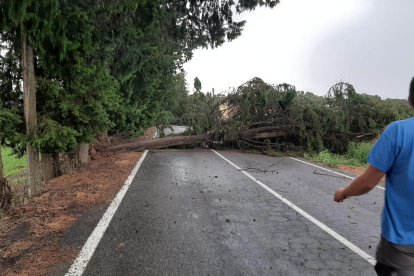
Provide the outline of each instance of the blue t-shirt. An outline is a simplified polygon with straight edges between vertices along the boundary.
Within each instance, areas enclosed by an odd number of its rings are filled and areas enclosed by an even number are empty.
[[[384,132],[374,146],[369,155],[367,161],[376,168],[386,173],[386,180],[385,203],[382,215],[382,236],[392,243],[400,245],[414,245],[414,118],[391,123]]]

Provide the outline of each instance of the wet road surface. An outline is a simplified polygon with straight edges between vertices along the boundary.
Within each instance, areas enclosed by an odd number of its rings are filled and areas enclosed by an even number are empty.
[[[219,155],[210,150],[155,150],[149,151],[86,267],[83,275],[297,275],[375,275],[372,265],[373,259],[367,260],[366,256],[373,257],[380,235],[380,215],[383,204],[384,190],[376,188],[367,195],[349,199],[341,204],[333,202],[333,194],[337,188],[346,186],[351,180],[286,157],[280,158],[229,151],[218,151]],[[75,243],[76,237],[92,232],[84,223],[74,226],[66,243]],[[314,221],[321,223],[332,231],[333,236]],[[366,255],[361,256],[349,244],[355,246]],[[280,199],[269,191],[278,194]]]

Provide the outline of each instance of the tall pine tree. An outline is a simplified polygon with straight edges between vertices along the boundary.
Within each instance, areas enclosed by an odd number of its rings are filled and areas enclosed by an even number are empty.
[[[183,63],[192,58],[192,51],[199,47],[216,47],[241,35],[244,22],[233,22],[233,10],[240,12],[253,9],[259,5],[274,7],[279,0],[241,0],[236,3],[231,0],[198,1],[167,0],[105,0],[101,1],[81,0],[12,0],[0,2],[1,20],[0,24],[1,42],[20,54],[18,65],[24,85],[24,104],[18,107],[24,116],[26,126],[21,139],[14,145],[26,145],[29,173],[26,195],[40,193],[38,150],[42,152],[44,162],[61,153],[76,153],[79,145],[91,142],[97,134],[108,131],[134,134],[160,120],[169,108],[166,100],[184,92],[177,88]],[[20,98],[3,102],[18,102]],[[14,85],[11,89],[17,91],[18,86]],[[20,78],[18,69],[16,75]]]

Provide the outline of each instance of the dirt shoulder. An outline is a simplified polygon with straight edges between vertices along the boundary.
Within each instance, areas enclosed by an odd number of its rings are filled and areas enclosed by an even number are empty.
[[[71,263],[82,248],[61,248],[58,243],[76,220],[96,205],[104,204],[109,205],[130,174],[143,152],[122,152],[102,155],[98,158],[68,174],[63,175],[50,181],[44,185],[41,195],[30,200],[27,204],[16,207],[6,216],[0,220],[0,270],[2,276],[21,275],[37,276],[52,273],[55,265],[63,263]],[[147,130],[139,140],[151,139],[155,131],[155,127]]]

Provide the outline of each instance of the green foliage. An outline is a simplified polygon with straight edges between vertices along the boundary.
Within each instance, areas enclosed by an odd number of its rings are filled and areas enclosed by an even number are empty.
[[[159,137],[165,137],[164,129],[168,127],[172,130],[173,130],[170,124],[174,119],[174,117],[172,113],[168,111],[163,110],[157,114],[157,116],[155,119],[156,126],[159,134]]]
[[[298,97],[302,97],[307,99],[309,101],[316,105],[323,105],[327,104],[327,100],[326,98],[322,96],[318,96],[314,94],[311,92],[298,91],[297,93]]]
[[[398,106],[391,102],[387,101],[383,101],[375,97],[357,93],[351,84],[342,82],[333,86],[329,91],[326,97],[327,104],[317,104],[308,101],[305,95],[299,97],[289,110],[289,118],[293,119],[296,125],[301,131],[300,139],[299,143],[305,151],[319,152],[326,148],[333,152],[342,154],[347,151],[349,142],[354,141],[360,141],[364,139],[371,139],[380,134],[385,128],[389,124],[394,121],[409,118],[414,116],[413,109],[408,106]]]
[[[0,98],[0,144],[4,144],[5,143],[5,139],[14,139],[16,136],[15,130],[15,126],[21,123],[22,122],[20,117],[17,113],[17,109],[7,109],[3,107],[3,103]]]
[[[220,105],[222,104],[222,100],[217,97],[213,97],[211,93],[205,94],[201,92],[197,92],[191,95],[190,95],[181,103],[183,115],[180,117],[182,125],[190,126],[193,128],[189,132],[193,134],[200,134],[205,133],[219,125],[221,121],[221,116]]]
[[[76,138],[81,134],[74,129],[67,127],[63,126],[58,123],[50,118],[40,117],[38,127],[37,136],[32,143],[35,147],[40,149],[41,152],[46,153],[62,153],[71,152],[75,151],[78,145]]]
[[[0,55],[0,101],[2,102],[1,107],[8,109],[18,108],[22,103],[21,71],[20,64],[20,51],[16,51],[9,45],[0,43],[0,52],[4,53]]]
[[[182,123],[176,120],[183,116],[185,103],[188,97],[188,89],[187,84],[185,78],[185,73],[183,72],[173,77],[175,78],[170,82],[170,86],[166,86],[164,90],[162,104],[164,110],[169,111],[174,117],[174,121],[180,124]]]
[[[12,187],[15,186],[19,186],[23,187],[23,186],[27,181],[27,177],[21,177],[23,178],[18,178],[14,179],[12,183],[10,183],[11,188]],[[16,200],[16,197],[14,197],[14,200]]]
[[[15,155],[13,155],[12,149],[3,147],[2,150],[2,156],[4,167],[4,173],[5,177],[15,176],[16,175],[26,170],[26,166],[27,162],[26,157],[19,158]]]
[[[14,146],[21,147],[22,143],[29,142],[45,152],[60,152],[74,149],[77,143],[93,141],[94,136],[109,129],[113,124],[109,118],[108,112],[118,107],[118,84],[110,74],[109,65],[99,58],[98,48],[99,44],[93,42],[94,26],[98,23],[91,20],[91,15],[95,12],[63,1],[11,1],[0,4],[4,16],[0,29],[2,42],[10,46],[3,62],[9,66],[1,68],[4,75],[14,77],[19,84],[21,80],[20,67],[11,65],[19,63],[20,42],[18,39],[23,29],[36,55],[35,70],[38,85],[37,98],[37,108],[40,123],[37,133],[31,137],[25,137],[24,127],[15,129],[20,133],[20,145],[17,141]],[[10,84],[1,91],[7,103],[13,103],[23,114],[23,106],[17,99],[21,100],[19,85]],[[5,68],[14,68],[6,71]]]
[[[189,96],[183,108],[184,112],[181,118],[185,125],[192,127],[194,133],[214,133],[217,140],[228,138],[227,133],[258,129],[272,133],[271,137],[252,139],[245,137],[238,137],[237,146],[245,149],[258,148],[264,151],[272,151],[322,152],[326,149],[333,153],[344,154],[349,153],[348,157],[358,163],[363,163],[370,146],[360,143],[356,149],[352,142],[371,140],[380,134],[390,122],[409,118],[414,116],[414,110],[407,105],[397,105],[391,101],[384,101],[377,97],[357,93],[352,85],[342,82],[333,86],[323,100],[311,93],[297,92],[294,86],[287,84],[271,85],[258,78],[254,78],[234,90],[227,97],[219,96],[212,97],[211,94],[195,93]]]
[[[22,117],[23,111],[21,92],[20,39],[23,32],[34,51],[37,88],[37,108],[39,123],[37,133],[31,137],[25,137],[24,125],[16,121],[15,128],[19,138],[10,143],[16,148],[24,149],[24,143],[29,142],[45,153],[72,152],[78,143],[91,142],[100,132],[121,133],[133,135],[154,124],[161,127],[169,125],[173,117],[183,116],[183,106],[188,94],[181,65],[192,57],[193,50],[200,47],[217,47],[238,37],[241,33],[245,22],[233,22],[233,12],[251,10],[258,6],[275,7],[279,0],[246,0],[235,2],[231,0],[219,1],[165,1],[130,0],[120,1],[70,1],[48,0],[42,1],[12,0],[0,2],[0,46],[6,48],[6,55],[0,59],[0,93],[6,109],[16,108],[18,116]]]
[[[366,164],[368,156],[373,146],[373,144],[368,142],[364,142],[358,143],[353,142],[349,143],[347,151],[345,156],[348,158],[358,160],[362,164]]]
[[[194,88],[196,92],[201,92],[202,85],[201,84],[200,80],[196,77],[194,81]]]
[[[366,142],[360,143],[355,143],[353,142],[348,145],[348,149],[345,155],[333,154],[329,150],[325,150],[314,156],[307,156],[315,161],[333,167],[337,167],[338,164],[346,165],[359,166],[367,166],[367,158],[374,144]]]
[[[393,99],[389,98],[384,101],[387,101],[392,102],[397,105],[404,106],[409,106],[409,103],[407,99]]]
[[[321,151],[318,155],[311,157],[315,162],[318,162],[327,165],[331,167],[337,167],[338,164],[347,165],[357,166],[361,166],[363,164],[357,160],[351,158],[347,158],[343,156],[338,154],[334,154],[327,150]]]
[[[44,150],[48,149],[54,152],[61,152],[66,148],[71,151],[73,147],[72,141],[74,140],[78,143],[86,142],[92,142],[95,136],[110,129],[114,125],[111,121],[108,113],[113,110],[117,109],[119,105],[118,84],[109,74],[109,70],[103,65],[87,65],[83,59],[78,59],[76,63],[67,66],[68,70],[62,77],[64,85],[62,86],[60,81],[42,79],[38,79],[39,93],[39,97],[38,112],[41,117],[45,117],[45,122],[53,118],[53,124],[47,123],[40,127],[37,136],[43,138],[33,144]],[[65,135],[71,142],[72,146],[67,146],[55,144],[58,148],[52,149],[49,139],[43,140],[46,136],[51,137],[60,133]],[[68,131],[68,126],[74,131]],[[50,143],[42,146],[43,142]],[[56,135],[55,140],[59,138]]]

